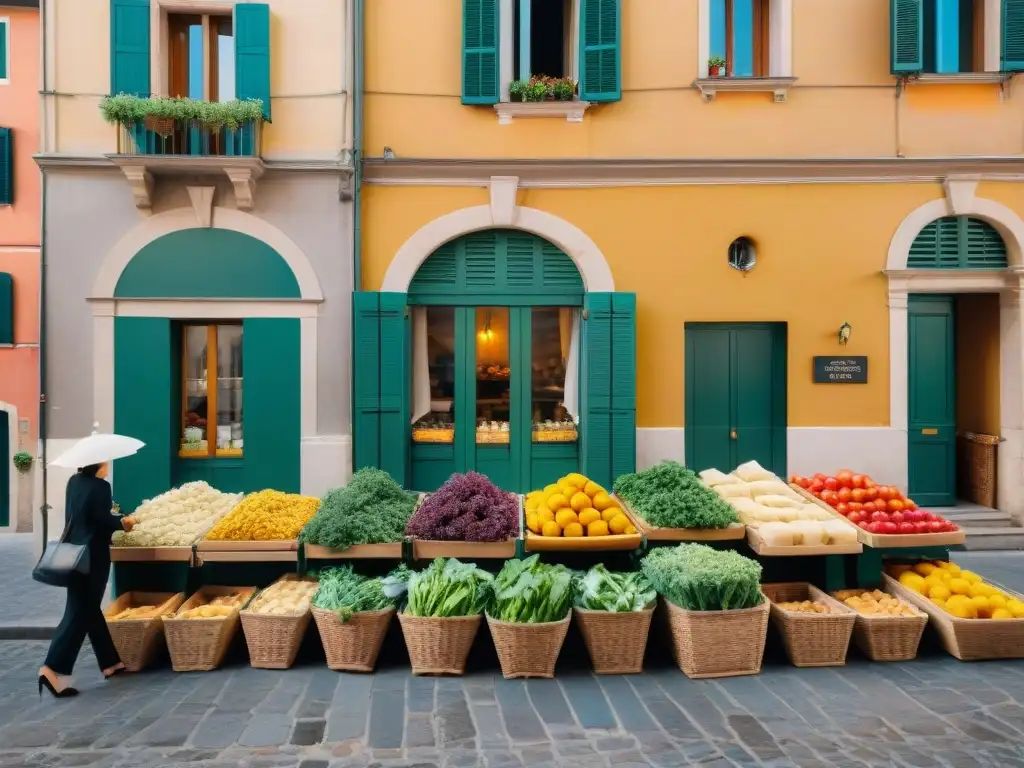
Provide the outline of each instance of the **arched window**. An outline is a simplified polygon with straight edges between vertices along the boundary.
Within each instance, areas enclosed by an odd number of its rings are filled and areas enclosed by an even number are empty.
[[[977,218],[965,216],[953,216],[937,219],[923,228],[912,244],[907,264],[910,269],[1005,269],[1008,265],[1006,246],[999,232],[986,222]]]

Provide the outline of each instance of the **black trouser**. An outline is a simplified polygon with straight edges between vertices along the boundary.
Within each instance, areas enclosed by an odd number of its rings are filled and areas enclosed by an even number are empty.
[[[120,663],[120,658],[111,638],[101,606],[109,574],[109,563],[86,576],[74,579],[67,589],[67,600],[63,617],[51,642],[45,665],[59,675],[70,676],[87,634],[100,669],[107,669]]]

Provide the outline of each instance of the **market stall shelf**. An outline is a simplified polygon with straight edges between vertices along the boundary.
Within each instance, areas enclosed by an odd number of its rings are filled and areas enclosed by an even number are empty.
[[[412,557],[417,560],[432,560],[439,557],[450,558],[457,558],[461,560],[482,559],[514,559],[517,555],[517,546],[523,535],[523,499],[521,495],[515,494],[519,528],[517,537],[499,541],[488,542],[474,541],[452,541],[412,538]],[[417,504],[417,511],[429,495],[422,493]]]
[[[722,529],[702,529],[660,528],[651,525],[627,503],[619,497],[615,497],[634,522],[638,530],[645,536],[647,541],[687,542],[738,541],[745,537],[746,527],[741,523],[736,523]]]
[[[401,560],[403,556],[403,541],[373,544],[360,544],[344,549],[340,549],[312,544],[304,544],[304,556],[307,561],[314,560],[369,559],[386,559]]]
[[[769,557],[821,556],[836,555],[859,554],[863,551],[863,545],[858,542],[847,544],[772,546],[765,543],[758,529],[749,526],[746,531],[747,542],[752,551],[760,556]]]
[[[642,546],[644,537],[629,510],[622,507],[622,512],[636,529],[636,533],[611,534],[603,536],[556,537],[539,535],[525,528],[525,552],[585,552],[608,551],[634,551]]]
[[[111,562],[131,562],[135,563],[150,562],[178,562],[192,564],[194,554],[192,546],[144,547],[124,547],[110,546]]]
[[[873,534],[857,526],[858,540],[872,548],[892,549],[905,548],[920,548],[934,546],[953,546],[963,544],[966,539],[965,533],[962,529],[954,531],[938,533],[884,534]],[[795,484],[789,484],[792,488],[810,503],[815,504],[829,512],[837,519],[846,520],[836,510],[806,490]]]
[[[268,541],[232,541],[220,540],[216,541],[202,540],[196,546],[195,565],[200,566],[206,563],[249,562],[298,562],[298,542],[294,540]]]
[[[969,661],[1024,658],[1024,618],[998,619],[967,619],[954,616],[927,598],[905,587],[886,573],[882,575],[886,591],[902,599],[923,611],[929,616],[931,625],[937,632],[944,648],[949,654],[962,661]],[[998,585],[992,584],[1006,594],[1018,600],[1024,600],[1024,596]]]
[[[763,584],[762,589],[771,601],[770,617],[783,639],[787,655],[795,667],[845,666],[847,654],[856,620],[855,612],[812,585],[804,582]]]
[[[184,593],[148,592],[129,592],[118,597],[104,612],[110,634],[123,664],[128,672],[138,672],[152,664],[156,657],[166,646],[163,619],[177,611],[185,599]]]

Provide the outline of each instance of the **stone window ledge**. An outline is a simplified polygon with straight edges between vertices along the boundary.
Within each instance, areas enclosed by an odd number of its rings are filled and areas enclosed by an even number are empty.
[[[774,102],[783,104],[787,99],[789,90],[798,79],[794,77],[708,77],[695,80],[693,86],[699,90],[704,101],[713,101],[719,92],[772,93]]]
[[[901,92],[904,85],[918,84],[925,85],[999,85],[1001,94],[1004,98],[1009,96],[1010,88],[1016,74],[1011,72],[980,72],[978,73],[925,73],[911,74],[900,78],[897,84],[897,94]]]
[[[141,155],[107,155],[109,159],[120,168],[131,188],[136,206],[141,209],[151,209],[156,176],[196,177],[225,176],[229,179],[234,189],[238,209],[247,211],[253,209],[257,180],[263,175],[265,167],[260,157],[221,156]]]
[[[590,105],[588,101],[545,101],[543,102],[502,102],[494,105],[499,124],[506,125],[512,123],[514,119],[533,118],[564,118],[567,122],[578,123],[583,121],[584,114]]]

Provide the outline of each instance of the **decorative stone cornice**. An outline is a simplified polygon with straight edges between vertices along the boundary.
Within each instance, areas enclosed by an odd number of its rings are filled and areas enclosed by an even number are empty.
[[[665,158],[605,159],[501,159],[365,158],[363,182],[371,184],[405,186],[469,186],[488,187],[492,177],[518,177],[520,188],[557,188],[742,184],[941,182],[951,176],[969,176],[980,180],[1024,181],[1024,156],[901,158],[888,157],[866,158],[720,159]]]
[[[584,115],[591,102],[584,101],[545,101],[543,102],[502,102],[494,105],[499,124],[506,125],[512,123],[514,119],[531,118],[562,118],[571,123],[578,123],[583,121]]]

